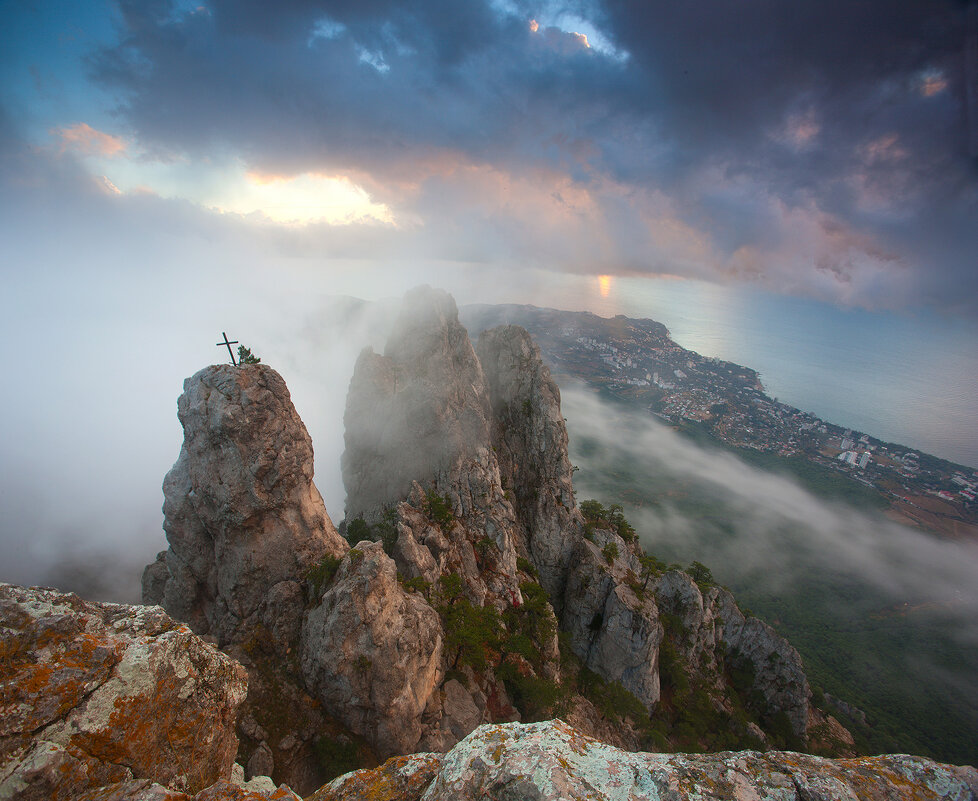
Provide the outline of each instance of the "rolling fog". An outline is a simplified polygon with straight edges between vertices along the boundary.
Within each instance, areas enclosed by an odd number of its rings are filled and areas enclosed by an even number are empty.
[[[878,513],[820,499],[788,477],[750,466],[726,450],[699,446],[652,417],[600,400],[591,390],[579,385],[562,389],[562,406],[571,434],[571,460],[581,468],[574,481],[578,498],[602,498],[608,482],[601,477],[629,465],[633,473],[680,487],[690,487],[714,501],[724,512],[722,524],[685,513],[668,496],[657,498],[658,506],[632,507],[626,512],[649,550],[663,549],[678,559],[707,561],[722,581],[737,576],[763,582],[771,591],[790,587],[813,566],[860,578],[897,602],[946,604],[960,611],[972,637],[974,616],[978,609],[978,587],[973,580],[978,566],[978,545],[943,540],[884,518]]]
[[[292,320],[239,316],[240,326],[201,324],[192,332],[204,345],[180,342],[172,357],[162,356],[144,366],[72,361],[57,374],[37,369],[33,394],[13,395],[14,417],[24,424],[10,433],[0,461],[0,581],[53,584],[95,598],[136,602],[142,566],[165,546],[161,515],[163,475],[177,458],[182,436],[175,409],[183,378],[222,356],[213,344],[222,328],[248,345],[286,378],[295,404],[312,437],[316,455],[316,481],[334,523],[343,519],[344,494],[340,469],[345,398],[356,357],[366,344],[382,350],[397,301],[368,302],[320,297],[311,299]],[[807,569],[797,558],[860,577],[898,601],[949,603],[970,622],[978,608],[978,588],[974,583],[978,552],[973,546],[939,540],[871,514],[819,499],[789,479],[750,467],[728,452],[701,448],[653,419],[601,401],[585,387],[563,387],[563,408],[569,424],[578,498],[606,496],[601,476],[629,462],[634,473],[653,475],[666,485],[695,485],[722,504],[728,527],[686,515],[669,497],[627,512],[650,550],[663,549],[678,559],[706,561],[722,581],[735,575],[755,577],[773,586],[791,584],[793,571]],[[65,411],[65,393],[73,393],[69,412]],[[791,540],[793,557],[782,546]]]

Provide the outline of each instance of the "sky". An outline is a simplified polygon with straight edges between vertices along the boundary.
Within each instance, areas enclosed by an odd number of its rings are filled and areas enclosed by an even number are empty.
[[[0,0],[0,353],[6,373],[0,406],[7,428],[0,449],[0,561],[12,567],[1,578],[35,580],[33,566],[98,541],[110,549],[160,538],[159,484],[180,446],[174,404],[184,378],[221,356],[214,346],[225,330],[282,371],[310,428],[342,407],[354,347],[383,339],[327,301],[336,294],[389,299],[422,282],[445,287],[461,302],[534,302],[545,306],[559,285],[564,308],[588,308],[616,282],[666,279],[763,292],[873,313],[939,315],[973,324],[978,320],[978,5],[960,0],[765,0],[623,3],[615,0],[348,2]],[[313,431],[320,463],[339,443]],[[328,510],[339,520],[343,503],[327,493]]]
[[[968,55],[968,5],[960,0],[797,0],[620,3],[612,0],[420,2],[207,2],[38,0],[3,4],[0,124],[4,201],[62,205],[64,213],[87,210],[109,231],[115,214],[183,236],[225,236],[323,269],[336,260],[458,264],[483,271],[515,267],[594,275],[665,275],[757,284],[772,290],[874,309],[926,306],[968,315],[976,314],[974,255],[978,247],[978,139],[974,103],[978,54]]]

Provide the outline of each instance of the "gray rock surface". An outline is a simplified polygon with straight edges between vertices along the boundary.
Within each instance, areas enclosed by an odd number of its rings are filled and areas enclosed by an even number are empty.
[[[576,508],[572,482],[572,467],[568,455],[568,436],[560,408],[560,391],[526,330],[517,326],[504,326],[481,333],[476,351],[483,368],[490,391],[492,440],[504,486],[511,493],[521,535],[519,546],[535,567],[559,615],[565,587],[567,569],[576,543],[582,535],[583,521]]]
[[[441,678],[442,628],[437,614],[418,594],[406,592],[397,579],[396,566],[378,543],[361,542],[346,555],[332,583],[323,592],[319,604],[308,611],[302,630],[301,670],[307,686],[323,703],[325,711],[343,722],[351,731],[366,738],[383,756],[412,752],[422,735],[421,717]]]
[[[481,726],[442,757],[428,754],[393,760],[371,771],[359,771],[337,779],[313,795],[314,801],[343,801],[379,797],[381,788],[393,790],[382,797],[396,801],[486,801],[590,799],[594,801],[819,801],[973,801],[978,793],[978,772],[974,768],[943,765],[923,758],[901,755],[834,760],[787,752],[724,752],[716,754],[667,754],[631,753],[591,739],[559,720],[540,723]]]
[[[344,419],[346,443],[341,465],[347,494],[346,515],[349,520],[362,515],[369,523],[379,520],[381,512],[407,497],[415,481],[440,493],[460,489],[452,484],[466,461],[482,470],[466,469],[478,497],[498,475],[498,468],[488,458],[489,428],[488,393],[482,371],[465,328],[459,324],[455,302],[448,293],[421,286],[407,293],[383,356],[366,349],[358,359],[348,393]],[[465,498],[455,497],[456,513],[464,513]]]
[[[704,593],[689,575],[680,571],[667,571],[659,579],[655,587],[655,595],[660,609],[676,617],[681,624],[676,644],[690,670],[706,672],[717,670],[717,645],[723,643],[729,660],[746,660],[754,671],[754,689],[760,692],[772,713],[785,712],[795,734],[804,739],[808,728],[809,704],[811,693],[799,653],[770,626],[756,618],[743,616],[730,592],[720,587],[710,587]]]
[[[753,687],[763,695],[771,711],[783,712],[787,715],[795,734],[804,739],[807,731],[811,693],[800,656],[796,650],[768,624],[755,617],[745,617],[728,591],[721,588],[711,588],[706,596],[717,626],[718,637],[724,642],[730,655],[747,660],[754,667],[755,675]]]
[[[92,603],[54,590],[0,584],[0,646],[4,655],[0,673],[0,799],[69,798],[104,785],[146,779],[145,798],[154,782],[176,791],[198,792],[218,779],[229,777],[237,748],[235,720],[248,688],[242,667],[165,614],[161,608]]]
[[[360,355],[350,384],[345,415],[345,450],[342,461],[347,498],[347,519],[362,517],[370,523],[380,519],[385,509],[398,509],[398,543],[394,553],[399,568],[408,577],[420,576],[431,582],[447,571],[461,575],[471,601],[503,608],[519,601],[516,561],[518,529],[512,505],[504,490],[490,435],[491,415],[488,385],[466,330],[459,324],[454,300],[443,292],[423,286],[406,294],[396,325],[382,356],[368,350]],[[453,519],[435,524],[427,510],[427,496],[430,492],[446,499]]]
[[[621,538],[610,531],[595,531],[594,541],[582,539],[578,542],[567,581],[562,624],[571,636],[571,646],[586,666],[607,680],[619,682],[650,708],[658,702],[660,693],[658,653],[663,634],[655,601],[651,594],[638,595],[629,583],[629,577],[637,574],[639,565]],[[619,555],[609,561],[603,549],[612,545]]]
[[[276,371],[264,365],[220,365],[205,368],[186,381],[177,408],[185,439],[178,459],[164,480],[164,526],[169,544],[165,557],[165,577],[159,560],[148,567],[143,579],[147,600],[160,600],[171,615],[190,624],[196,632],[214,635],[222,642],[244,639],[259,622],[287,637],[297,631],[302,609],[296,604],[299,579],[325,554],[341,555],[348,546],[335,530],[313,481],[313,448],[307,432],[293,406],[285,383]]]
[[[479,708],[474,702],[470,693],[454,678],[445,683],[442,689],[444,696],[442,726],[450,731],[455,741],[460,740],[476,728],[482,721],[482,715]]]

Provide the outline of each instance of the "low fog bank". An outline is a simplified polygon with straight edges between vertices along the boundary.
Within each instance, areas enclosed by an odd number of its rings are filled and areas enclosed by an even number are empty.
[[[978,611],[978,545],[940,539],[872,513],[821,499],[786,476],[750,466],[731,452],[700,446],[652,417],[601,399],[592,391],[578,385],[563,389],[562,406],[570,428],[572,461],[581,468],[574,480],[578,498],[600,497],[617,476],[631,485],[646,478],[661,485],[664,493],[655,497],[653,505],[636,504],[629,510],[647,546],[654,552],[658,546],[677,556],[704,561],[707,552],[716,563],[711,566],[718,577],[748,576],[776,590],[785,589],[813,565],[859,578],[897,601],[917,604],[928,602],[956,607],[971,616]],[[716,506],[704,509],[702,516],[689,514],[677,500],[691,492]]]
[[[564,383],[561,406],[569,424],[571,461],[581,469],[574,475],[577,499],[595,498],[603,503],[621,502],[647,551],[670,563],[702,562],[748,606],[779,628],[802,653],[811,679],[825,690],[871,710],[871,723],[880,737],[870,748],[936,753],[946,760],[975,760],[971,734],[978,725],[978,548],[974,543],[949,541],[889,520],[876,508],[859,509],[817,496],[790,477],[753,467],[729,451],[695,442],[645,412],[599,397],[592,389]]]

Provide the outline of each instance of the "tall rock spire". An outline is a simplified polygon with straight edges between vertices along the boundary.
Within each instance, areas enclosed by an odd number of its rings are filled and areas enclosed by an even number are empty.
[[[144,601],[163,604],[170,614],[189,623],[196,632],[215,636],[220,641],[241,640],[259,621],[286,641],[294,640],[301,622],[302,599],[301,578],[326,554],[340,556],[349,547],[335,530],[313,481],[313,452],[311,440],[293,405],[286,384],[276,371],[265,365],[209,366],[185,381],[177,413],[184,430],[184,442],[178,459],[164,480],[164,527],[170,547],[144,573]]]

